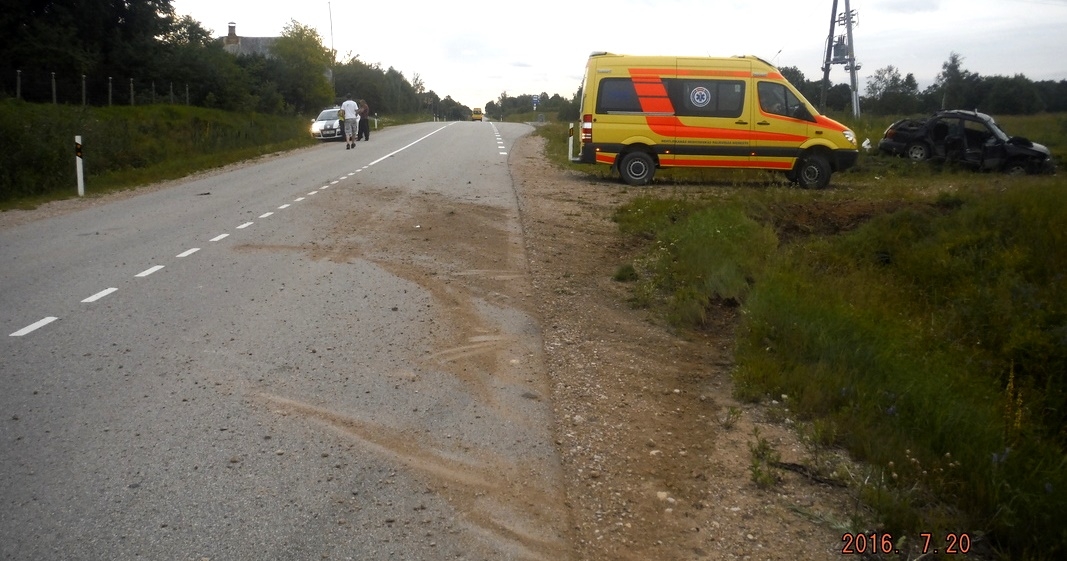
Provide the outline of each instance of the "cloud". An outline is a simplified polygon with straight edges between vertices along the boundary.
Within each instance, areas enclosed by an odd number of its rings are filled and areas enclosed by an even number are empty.
[[[462,35],[458,36],[442,37],[440,40],[443,46],[442,54],[445,60],[460,62],[479,61],[492,58],[492,50],[488,41],[482,37],[477,35]]]
[[[884,0],[876,3],[876,9],[883,10],[887,12],[893,12],[909,14],[913,13],[930,12],[934,12],[940,9],[940,0]]]

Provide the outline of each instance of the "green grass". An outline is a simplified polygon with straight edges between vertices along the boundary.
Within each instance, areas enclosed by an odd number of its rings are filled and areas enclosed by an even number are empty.
[[[745,307],[745,319],[738,342],[736,379],[742,397],[789,394],[799,415],[811,419],[832,419],[842,444],[857,458],[879,465],[923,466],[910,472],[900,471],[879,496],[882,521],[892,532],[913,532],[934,526],[945,531],[980,529],[1014,552],[1065,551],[1067,534],[1055,513],[1067,509],[1066,434],[1067,392],[1067,288],[1060,265],[1066,261],[1067,190],[1034,183],[1005,190],[972,189],[960,194],[962,205],[950,212],[932,205],[926,211],[904,210],[878,217],[849,235],[805,241],[783,249],[759,280]],[[961,465],[949,469],[944,454]]]
[[[1,100],[0,105],[0,136],[10,148],[0,152],[0,208],[29,208],[47,201],[76,196],[77,188],[74,148],[75,135],[82,137],[86,194],[93,195],[179,177],[268,153],[309,145],[315,142],[307,132],[307,120],[299,117],[280,117],[255,114],[238,114],[194,107],[163,105],[127,107],[93,108],[31,104],[13,100]]]
[[[969,532],[986,556],[1008,559],[1060,559],[1067,550],[1067,527],[1058,518],[1067,510],[1067,248],[1067,181],[1060,177],[1008,177],[913,163],[863,152],[855,169],[836,175],[827,191],[800,191],[762,172],[683,172],[657,174],[656,187],[644,189],[614,214],[621,233],[643,248],[617,270],[626,270],[633,301],[681,328],[700,329],[724,302],[740,302],[741,325],[737,331],[735,385],[739,398],[758,401],[786,394],[802,426],[819,426],[823,447],[843,447],[866,468],[851,475],[852,491],[866,508],[857,513],[855,530],[869,530],[868,509],[876,527],[919,541],[919,533]],[[1008,132],[1048,145],[1062,166],[1067,127],[1063,114],[997,119]],[[851,126],[875,145],[892,118],[865,119]],[[597,180],[610,177],[602,167],[566,164],[558,147],[552,158]],[[554,131],[565,140],[566,128]]]

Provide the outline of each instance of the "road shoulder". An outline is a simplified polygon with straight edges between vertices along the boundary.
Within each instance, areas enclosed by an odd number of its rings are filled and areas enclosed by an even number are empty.
[[[610,216],[619,205],[636,196],[658,194],[653,190],[625,189],[621,184],[596,180],[552,166],[543,156],[543,138],[528,134],[516,143],[510,161],[519,201],[536,306],[542,329],[556,421],[556,443],[562,461],[578,559],[758,559],[821,560],[840,553],[840,522],[848,518],[846,491],[816,483],[798,474],[781,469],[779,484],[763,490],[753,483],[750,468],[755,431],[781,454],[783,463],[801,463],[807,452],[787,421],[788,410],[776,411],[734,401],[730,376],[736,310],[724,307],[715,325],[699,333],[677,334],[646,311],[628,306],[628,286],[610,279],[617,267],[631,260],[636,250],[619,237]]]

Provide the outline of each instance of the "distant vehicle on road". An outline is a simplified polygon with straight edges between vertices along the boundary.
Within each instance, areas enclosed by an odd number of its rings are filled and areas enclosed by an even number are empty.
[[[481,108],[474,108],[472,111],[471,121],[483,121],[483,114]]]
[[[956,110],[938,111],[928,118],[898,120],[888,127],[879,143],[879,150],[889,154],[906,157],[914,161],[928,160],[957,163],[981,171],[997,171],[1013,174],[1055,173],[1055,167],[1048,148],[1022,137],[1011,137],[1000,128],[991,116],[976,111]]]
[[[339,107],[325,108],[312,122],[310,128],[310,132],[312,136],[320,140],[340,140],[345,138],[343,129],[338,118]]]

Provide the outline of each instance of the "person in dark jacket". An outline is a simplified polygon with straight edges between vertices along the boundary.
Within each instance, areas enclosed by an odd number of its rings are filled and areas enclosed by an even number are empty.
[[[363,98],[358,101],[359,106],[358,111],[359,118],[356,140],[364,140],[369,141],[369,106]]]

